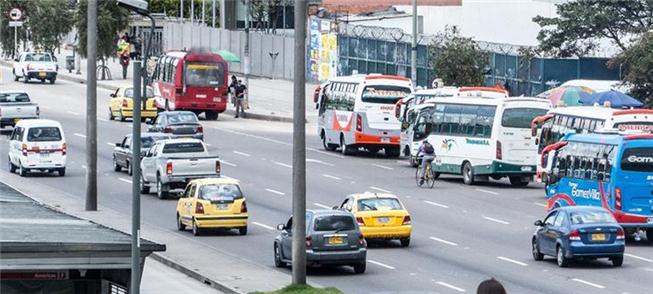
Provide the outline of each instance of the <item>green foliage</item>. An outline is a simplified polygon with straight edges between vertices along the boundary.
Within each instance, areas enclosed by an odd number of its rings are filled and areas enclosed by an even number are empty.
[[[537,38],[540,43],[540,48],[543,52],[560,57],[583,56],[596,49],[602,39],[609,39],[623,50],[627,49],[629,36],[641,34],[653,28],[653,0],[577,0],[556,4],[558,17],[549,18],[540,16],[536,17],[532,20],[543,28]]]
[[[31,10],[30,7],[31,2],[20,0],[0,0],[0,45],[6,57],[7,56],[11,56],[14,48],[14,28],[7,25],[10,20],[9,17],[9,11],[13,8],[18,8],[22,10],[23,14],[23,21],[29,16]],[[18,42],[26,41],[25,31],[27,26],[22,26],[17,29],[18,37]]]
[[[119,37],[119,33],[128,27],[130,19],[130,14],[128,10],[117,6],[116,1],[98,1],[97,24],[98,29],[97,40],[97,58],[105,61],[108,57],[115,56],[116,52],[117,41]],[[75,17],[75,23],[79,36],[79,52],[82,57],[86,57],[87,39],[87,10],[88,0],[81,0],[78,5]]]
[[[62,1],[56,0],[33,0],[29,2],[31,7],[28,25],[32,34],[32,40],[35,46],[37,46],[48,52],[53,53],[56,48],[60,46],[65,36],[72,29],[74,12],[66,5],[62,5]]]
[[[624,72],[624,81],[633,85],[633,89],[631,90],[631,94],[642,101],[649,107],[653,106],[653,31],[644,35],[639,41],[616,57],[610,64],[613,66],[617,66],[621,65]]]
[[[180,0],[150,0],[149,7],[151,13],[164,13],[168,16],[173,17],[179,17],[179,12],[181,4]],[[212,0],[205,0],[205,11],[204,16],[206,25],[212,25],[212,7],[213,5]],[[202,21],[202,0],[194,0],[194,19]],[[191,0],[186,0],[183,2],[184,8],[184,18],[190,18],[191,12]],[[216,10],[216,26],[219,26],[220,17],[219,16],[220,11],[219,6],[220,2],[219,0],[215,0]]]
[[[341,294],[344,293],[337,289],[332,287],[326,288],[314,288],[308,285],[291,285],[279,290],[271,292],[254,292],[250,294]]]
[[[489,57],[488,53],[480,49],[478,43],[471,38],[467,38],[460,35],[458,29],[448,27],[430,47],[430,53],[434,72],[438,78],[441,78],[446,85],[465,86],[480,86],[484,85],[485,68],[488,63]]]

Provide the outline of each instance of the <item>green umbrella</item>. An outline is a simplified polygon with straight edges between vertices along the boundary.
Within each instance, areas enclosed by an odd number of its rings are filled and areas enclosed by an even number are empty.
[[[232,62],[239,63],[240,61],[240,60],[239,56],[227,50],[218,50],[220,51],[215,52],[220,55],[224,60],[228,62]]]

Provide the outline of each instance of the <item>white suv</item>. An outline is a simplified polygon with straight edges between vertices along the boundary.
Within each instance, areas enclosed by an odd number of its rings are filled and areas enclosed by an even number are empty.
[[[59,176],[65,176],[67,147],[62,127],[60,123],[52,120],[38,119],[32,120],[22,120],[17,123],[10,138],[9,149],[9,169],[12,173],[18,170],[21,176],[26,176],[30,171],[51,172],[57,172]]]

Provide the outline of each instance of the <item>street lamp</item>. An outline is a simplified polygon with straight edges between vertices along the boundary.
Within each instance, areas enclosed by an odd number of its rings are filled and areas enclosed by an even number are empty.
[[[140,190],[141,172],[140,167],[141,145],[141,107],[133,107],[132,149],[132,160],[135,164],[132,165],[132,220],[131,271],[130,293],[138,294],[140,290],[141,267],[140,258]],[[151,22],[151,30],[147,46],[143,56],[145,63],[143,66],[143,60],[134,62],[133,91],[134,89],[133,105],[143,105],[141,97],[147,97],[147,59],[148,61],[155,27],[155,21],[149,13],[148,2],[144,0],[117,0],[118,6],[125,8],[138,14],[149,18]],[[141,85],[143,85],[142,90],[141,94]]]

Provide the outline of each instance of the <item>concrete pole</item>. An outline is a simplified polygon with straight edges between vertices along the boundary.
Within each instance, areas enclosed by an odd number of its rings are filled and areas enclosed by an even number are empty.
[[[414,88],[417,86],[417,33],[418,35],[417,28],[417,0],[412,0],[412,11],[413,15],[412,20],[412,35],[411,60],[411,77]]]
[[[306,21],[307,5],[306,0],[295,0],[294,15],[295,30],[294,49],[294,73],[293,90],[294,94],[293,111],[293,187],[293,198],[292,207],[293,215],[292,230],[293,234],[292,245],[292,284],[299,285],[306,284],[306,225],[305,221],[306,209],[306,163],[305,118],[306,110],[305,106],[306,54]]]
[[[87,164],[86,177],[86,198],[85,209],[88,211],[97,211],[97,87],[96,65],[97,61],[97,0],[89,0],[87,8],[87,84],[86,91],[87,95],[86,124],[86,160]]]
[[[183,22],[184,16],[184,0],[181,0],[180,3],[180,17],[182,22]]]
[[[246,15],[245,22],[245,37],[246,37],[244,49],[244,63],[245,87],[249,93],[249,77],[251,65],[250,54],[250,33],[249,35],[250,27],[250,10],[251,0],[245,0],[245,11]],[[248,106],[251,101],[249,99],[249,94],[245,98]]]
[[[14,44],[13,59],[16,59],[18,55],[17,53],[18,47],[17,30],[18,27],[16,25],[14,28]]]
[[[138,294],[140,290],[141,267],[140,266],[140,251],[141,247],[140,240],[140,184],[141,176],[140,165],[141,139],[141,104],[141,66],[142,60],[135,60],[133,63],[133,100],[132,145],[132,201],[131,254],[131,284],[129,293]]]
[[[226,0],[220,0],[219,8],[220,10],[220,26],[222,29],[226,29]]]
[[[191,0],[191,13],[190,11],[191,15],[190,17],[191,19],[191,23],[194,24],[194,7],[195,9],[194,4],[195,0]]]
[[[212,27],[215,28],[216,26],[216,0],[212,0]]]
[[[202,14],[201,21],[202,21],[202,25],[206,24],[205,23],[205,0],[202,0],[202,11],[201,9]]]

